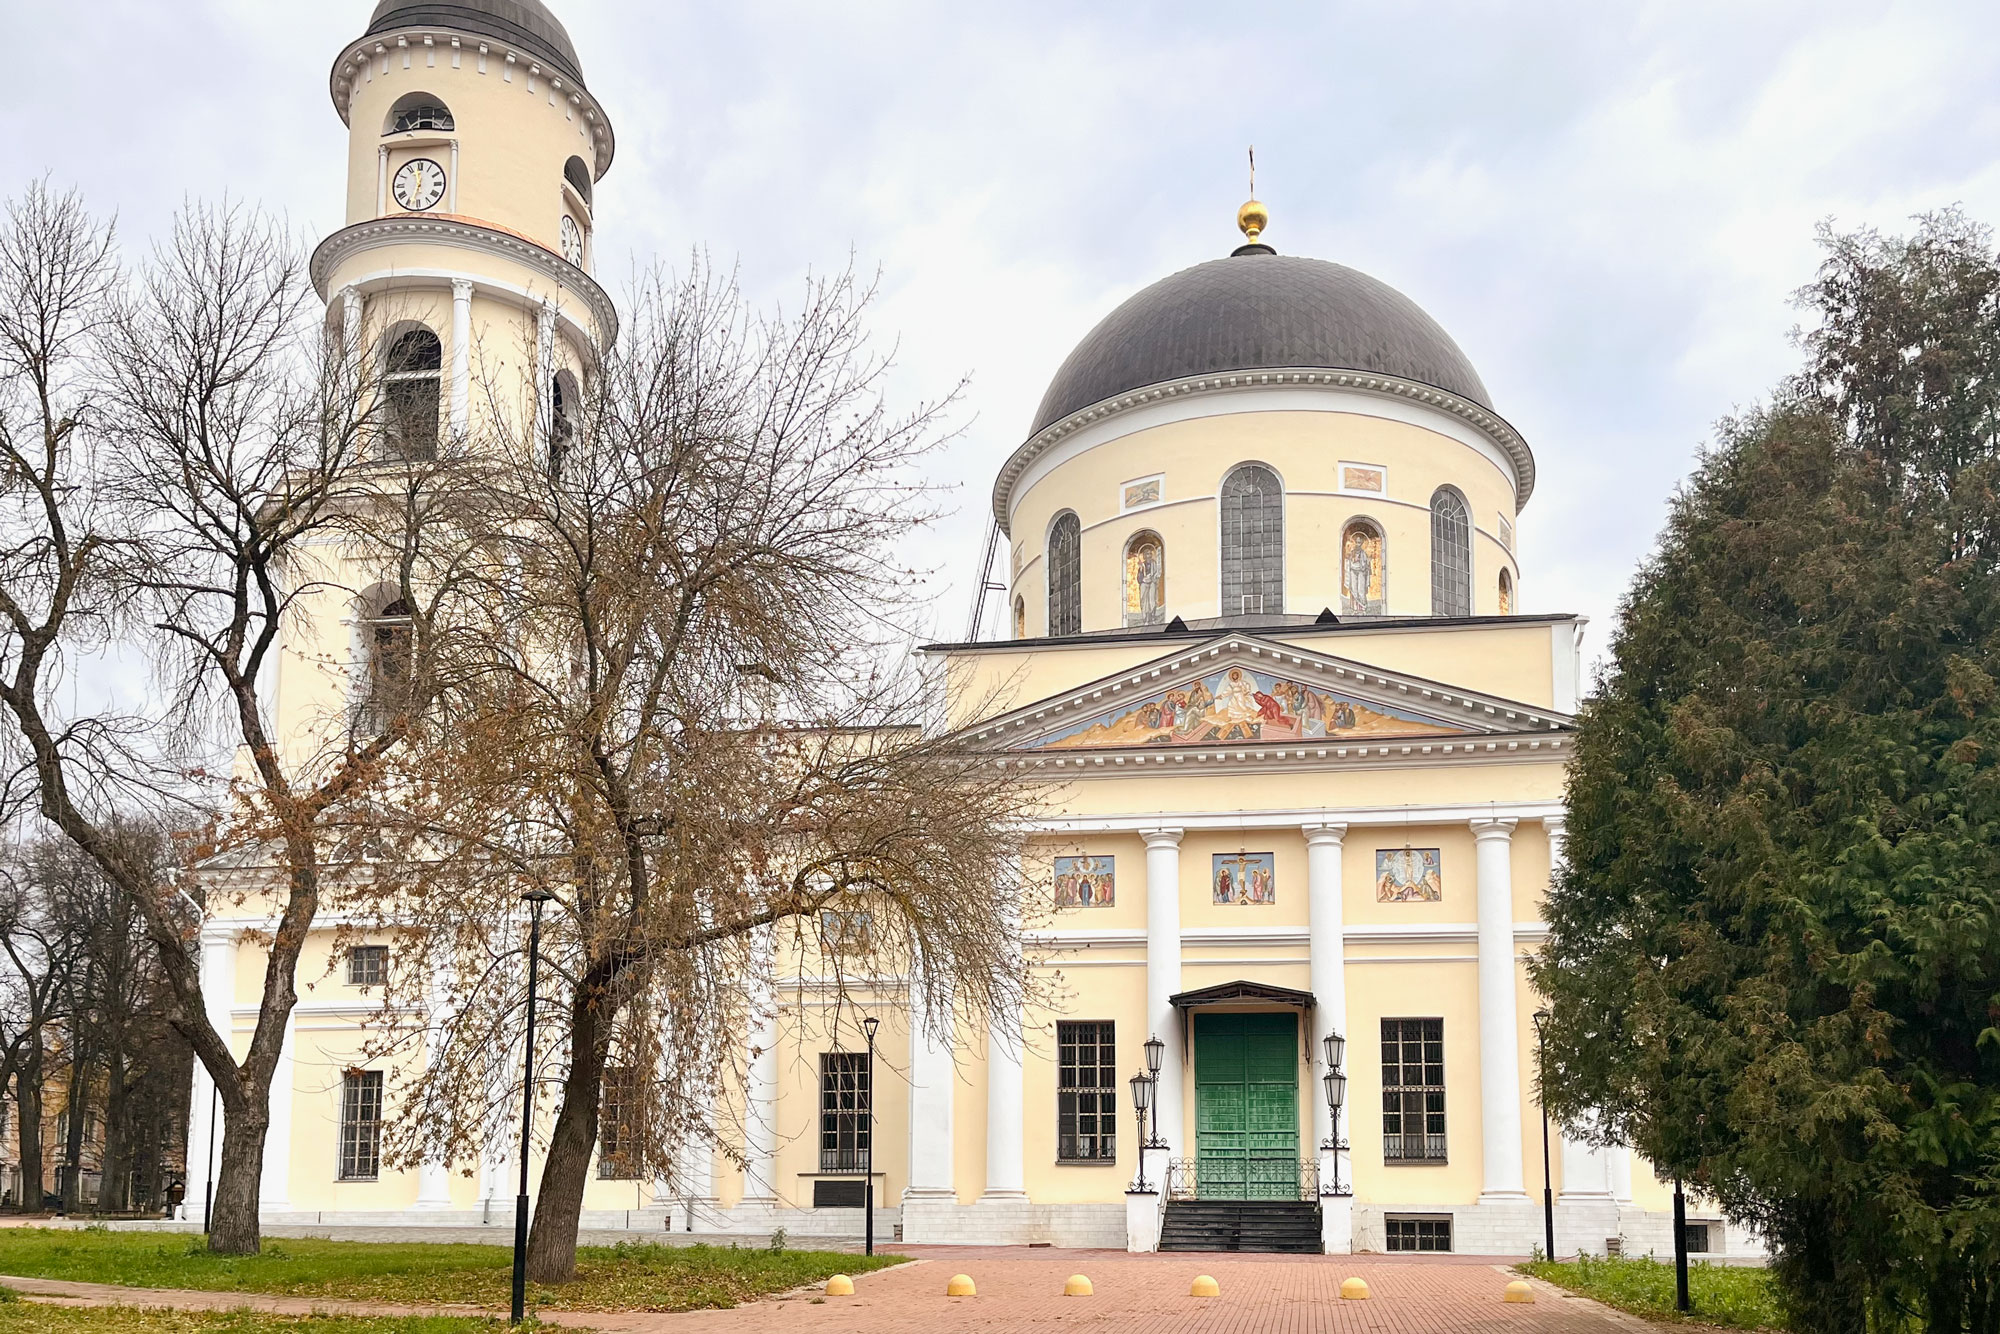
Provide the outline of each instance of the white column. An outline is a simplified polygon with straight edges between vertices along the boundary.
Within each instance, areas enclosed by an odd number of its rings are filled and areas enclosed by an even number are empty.
[[[453,280],[453,298],[452,355],[450,390],[450,429],[454,436],[462,438],[470,429],[470,363],[472,282],[466,280]]]
[[[776,1206],[775,1171],[777,1136],[778,1037],[773,989],[770,979],[772,964],[772,943],[766,927],[753,948],[753,1008],[757,1016],[749,1038],[749,1056],[746,1082],[744,1203]]]
[[[538,317],[536,382],[534,386],[534,422],[533,447],[538,450],[546,447],[552,425],[552,406],[551,389],[554,373],[554,349],[556,312],[553,305],[545,303],[540,309]]]
[[[281,1053],[272,1076],[269,1100],[270,1121],[266,1136],[259,1205],[261,1211],[282,1211],[289,1208],[289,1170],[293,1136],[293,1088],[295,1081],[296,1009],[285,1021]]]
[[[342,290],[342,349],[348,374],[359,384],[363,352],[361,345],[365,299],[357,288],[350,286]]]
[[[1608,1157],[1610,1190],[1614,1200],[1620,1203],[1632,1203],[1633,1196],[1632,1150],[1628,1147],[1619,1146],[1606,1151]]]
[[[1156,1097],[1160,1136],[1171,1146],[1184,1145],[1182,1048],[1176,1015],[1170,998],[1181,990],[1181,924],[1180,845],[1184,831],[1178,828],[1164,828],[1141,832],[1146,844],[1147,958],[1146,965],[1148,1030],[1139,1040],[1157,1035],[1166,1046]]]
[[[955,1198],[953,1155],[954,1084],[956,1075],[949,1036],[934,1034],[925,1013],[930,998],[921,979],[913,979],[910,990],[909,1017],[911,1050],[909,1064],[910,1094],[910,1169],[904,1199],[951,1200]],[[943,1022],[949,1034],[948,1007]]]
[[[444,1056],[444,1030],[448,1021],[448,1008],[455,964],[448,947],[437,949],[430,961],[427,982],[427,1028],[425,1036],[425,1057],[428,1070],[435,1071]],[[418,1211],[438,1211],[452,1208],[449,1165],[440,1153],[428,1154],[420,1167],[418,1196],[412,1208]]]
[[[1323,1038],[1333,1032],[1349,1038],[1345,1003],[1342,854],[1347,825],[1337,823],[1306,827],[1309,917],[1310,983],[1315,1000],[1312,1060],[1323,1076]],[[1306,1090],[1314,1105],[1315,1142],[1338,1138],[1339,1127],[1332,1125],[1322,1086]]]
[[[1024,1162],[1023,1018],[1018,996],[1003,1012],[993,1015],[987,1033],[987,1096],[986,1181],[982,1199],[1005,1202],[1026,1200]],[[1018,912],[1009,914],[1010,958],[1016,975],[1021,971]]]
[[[1523,1165],[1515,948],[1511,875],[1511,838],[1517,822],[1512,819],[1476,819],[1470,822],[1476,842],[1477,900],[1477,963],[1479,1008],[1481,1116],[1484,1175],[1483,1197],[1525,1197]]]
[[[220,1169],[220,1142],[224,1129],[223,1113],[213,1097],[215,1085],[204,1064],[195,1061],[189,1113],[186,1167],[186,1217],[200,1222],[202,1203]],[[201,933],[200,981],[205,1015],[226,1046],[232,1046],[232,1016],[237,948],[236,928],[204,923]]]

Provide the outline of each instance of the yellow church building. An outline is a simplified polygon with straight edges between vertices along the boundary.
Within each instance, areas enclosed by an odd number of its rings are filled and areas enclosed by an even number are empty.
[[[883,1022],[872,1067],[849,1012],[815,1004],[815,978],[774,978],[782,1005],[745,1052],[742,1158],[692,1151],[671,1183],[623,1179],[609,1161],[588,1189],[585,1225],[705,1233],[857,1234],[871,1188],[881,1229],[910,1242],[1523,1254],[1542,1242],[1544,1186],[1552,1190],[1559,1252],[1670,1249],[1669,1193],[1633,1155],[1555,1137],[1545,1178],[1532,991],[1524,964],[1543,936],[1540,901],[1562,852],[1564,779],[1580,688],[1580,617],[1524,612],[1517,525],[1536,485],[1536,458],[1449,334],[1399,291],[1352,268],[1277,252],[1254,202],[1238,216],[1246,242],[1159,280],[1112,310],[1061,363],[1020,444],[999,466],[990,504],[1008,554],[1005,637],[936,645],[959,725],[992,763],[1061,792],[1031,842],[1024,949],[1047,983],[1048,1005],[934,1042],[908,1032],[908,982],[878,977],[868,991]],[[350,132],[346,226],[321,245],[312,272],[346,345],[376,357],[409,458],[492,415],[553,428],[618,330],[614,304],[593,277],[593,186],[611,168],[616,138],[565,29],[539,0],[385,0],[334,63],[329,91]],[[262,1203],[268,1222],[512,1226],[513,1127],[498,1130],[479,1162],[389,1170],[379,1148],[395,1090],[360,1063],[384,946],[336,947],[330,919],[309,947],[276,1089]],[[362,676],[372,633],[396,614],[365,583],[295,634],[277,684],[281,711],[320,708],[327,688],[305,660],[345,652]],[[258,918],[213,918],[203,930],[203,985],[216,1023],[246,1048],[263,970]],[[198,1203],[212,1158],[207,1076],[196,1074],[188,1198]],[[1750,1252],[1748,1235],[1699,1209],[1689,1233],[1698,1253]],[[518,400],[474,402],[473,383],[518,385]]]

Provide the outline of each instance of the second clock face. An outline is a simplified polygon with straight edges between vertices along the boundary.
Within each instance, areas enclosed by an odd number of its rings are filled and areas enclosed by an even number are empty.
[[[414,211],[429,211],[436,207],[445,194],[447,181],[445,170],[435,160],[420,158],[405,163],[396,174],[394,180],[394,198],[403,208]]]
[[[584,259],[584,240],[582,230],[572,217],[564,215],[561,221],[561,242],[563,255],[571,264],[581,267]]]

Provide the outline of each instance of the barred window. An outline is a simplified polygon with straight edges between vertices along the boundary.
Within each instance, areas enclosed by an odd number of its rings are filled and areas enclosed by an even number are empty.
[[[1063,511],[1050,527],[1048,546],[1048,634],[1052,636],[1076,635],[1081,629],[1080,521],[1074,512]]]
[[[1224,616],[1274,614],[1283,612],[1283,491],[1276,474],[1262,465],[1246,463],[1226,476],[1220,492],[1221,611]]]
[[[862,1172],[866,1169],[870,1135],[871,1087],[867,1053],[830,1052],[820,1055],[820,1172]]]
[[[1471,613],[1471,570],[1470,519],[1466,501],[1454,490],[1442,487],[1434,494],[1431,505],[1432,573],[1432,614],[1443,616],[1465,616]]]
[[[442,347],[440,338],[428,328],[421,327],[402,333],[388,349],[382,376],[389,457],[413,462],[435,459],[440,431],[442,371]]]
[[[638,1174],[638,1153],[637,1118],[639,1089],[635,1069],[607,1066],[601,1076],[602,1099],[599,1121],[598,1176],[602,1179],[635,1179]]]
[[[1382,1072],[1384,1157],[1387,1162],[1446,1160],[1445,1076],[1441,1018],[1382,1020]]]
[[[1450,1217],[1403,1217],[1391,1216],[1386,1219],[1387,1250],[1391,1252],[1450,1252],[1452,1248],[1452,1221]]]
[[[1115,1024],[1110,1022],[1059,1022],[1057,1037],[1059,1053],[1058,1106],[1058,1161],[1115,1161],[1116,1103]]]
[[[343,1181],[371,1181],[379,1177],[383,1097],[383,1072],[351,1070],[343,1074],[339,1147],[339,1179]]]
[[[347,980],[350,985],[363,986],[376,986],[386,984],[388,947],[384,945],[358,945],[350,948],[348,955]]]

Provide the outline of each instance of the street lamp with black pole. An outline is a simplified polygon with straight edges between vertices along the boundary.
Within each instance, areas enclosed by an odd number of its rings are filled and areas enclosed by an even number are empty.
[[[1141,1194],[1148,1190],[1145,1172],[1145,1138],[1147,1123],[1147,1114],[1152,1104],[1152,1095],[1155,1079],[1145,1072],[1133,1075],[1129,1081],[1135,1118],[1138,1168],[1132,1190]]]
[[[864,1254],[871,1256],[874,1252],[872,1148],[873,1144],[873,1116],[872,1107],[873,1073],[876,1037],[880,1021],[875,1016],[866,1016],[861,1022],[867,1042],[868,1055],[865,1069],[863,1163],[865,1198],[865,1229]]]
[[[1163,1064],[1165,1044],[1155,1033],[1143,1045],[1148,1075],[1153,1085],[1152,1093],[1156,1091]],[[1166,1147],[1160,1138],[1158,1124],[1158,1102],[1156,1098],[1151,1101],[1151,1131],[1144,1141],[1144,1148]]]
[[[534,1077],[534,1037],[541,915],[543,907],[556,897],[548,890],[536,889],[523,894],[521,899],[529,905],[531,917],[526,1014],[523,1103],[519,1183],[515,1209],[515,1232],[512,1279],[511,1322],[518,1325],[525,1319],[526,1258],[529,1226],[528,1178],[535,1092]]]
[[[1545,1258],[1553,1263],[1556,1258],[1550,1152],[1550,1130],[1545,1088],[1537,1093],[1541,1108],[1544,1169]],[[1534,1012],[1533,1021],[1538,1040],[1538,1082],[1545,1082],[1546,1026],[1550,1018],[1550,1011],[1545,1007]]]
[[[1673,1205],[1673,1222],[1675,1234],[1676,1311],[1687,1314],[1692,1310],[1689,1286],[1686,1211],[1682,1180],[1677,1174],[1674,1182]]]
[[[1333,1154],[1334,1174],[1329,1194],[1337,1196],[1345,1194],[1340,1178],[1340,1153],[1346,1146],[1340,1135],[1340,1116],[1346,1092],[1347,1078],[1342,1069],[1345,1041],[1343,1035],[1329,1032],[1322,1040],[1327,1069],[1322,1079],[1329,1110],[1329,1136],[1322,1147]]]

